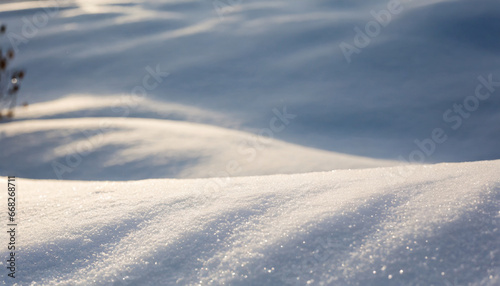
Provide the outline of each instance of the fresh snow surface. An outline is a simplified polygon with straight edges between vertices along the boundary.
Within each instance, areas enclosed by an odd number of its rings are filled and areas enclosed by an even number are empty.
[[[158,179],[130,182],[91,182],[18,179],[19,196],[21,200],[19,219],[19,285],[80,285],[362,285],[500,285],[500,161],[398,167],[223,179]],[[6,241],[6,233],[2,231],[1,241]],[[1,257],[6,257],[6,251],[2,247]],[[215,184],[222,184],[224,188],[214,188]],[[3,283],[10,279],[2,274]]]
[[[2,36],[1,47],[14,44],[17,51],[12,67],[27,69],[18,102],[29,101],[29,107],[15,109],[15,118],[0,121],[0,187],[6,185],[6,176],[16,175],[18,184],[17,280],[11,280],[3,271],[0,285],[39,285],[500,285],[500,161],[396,166],[400,154],[406,161],[417,148],[415,141],[427,139],[437,127],[443,129],[448,139],[426,155],[425,162],[494,160],[500,158],[499,90],[500,69],[499,0],[400,0],[401,9],[360,52],[347,61],[340,48],[341,43],[355,44],[356,27],[365,27],[393,1],[189,0],[53,0],[49,1],[1,1],[0,18],[12,33],[26,37],[15,43]],[[473,96],[481,76],[495,80],[495,89],[456,129],[442,118],[445,111]],[[6,270],[7,249],[0,246],[0,268]],[[1,230],[0,243],[7,241],[7,232]],[[27,27],[27,22],[40,23],[38,28]],[[7,202],[2,188],[0,202]],[[279,118],[286,110],[291,118]]]
[[[216,122],[224,120],[224,116],[215,113],[173,104],[164,104],[149,100],[143,101],[133,108],[121,109],[113,105],[119,98],[98,99],[94,97],[79,96],[37,104],[19,110],[14,122],[0,125],[0,141],[3,148],[0,153],[0,161],[10,162],[0,169],[3,175],[12,174],[26,178],[49,179],[108,180],[127,180],[157,178],[191,178],[298,173],[339,169],[378,167],[396,165],[395,161],[374,159],[309,148],[273,139],[275,133],[254,134],[195,122]],[[119,117],[126,110],[128,117]]]

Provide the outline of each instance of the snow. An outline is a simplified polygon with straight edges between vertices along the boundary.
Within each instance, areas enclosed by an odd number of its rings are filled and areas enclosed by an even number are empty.
[[[335,152],[394,160],[401,155],[405,157],[416,148],[413,140],[426,138],[434,128],[445,128],[452,136],[426,162],[470,161],[499,159],[500,119],[495,108],[500,102],[497,91],[467,118],[456,134],[443,119],[443,113],[474,93],[480,76],[492,75],[495,82],[500,81],[500,40],[490,35],[499,29],[498,17],[500,6],[497,0],[453,0],[400,1],[402,9],[359,54],[353,54],[351,63],[347,62],[339,46],[343,42],[354,45],[355,27],[363,28],[374,19],[371,13],[387,9],[390,0],[357,2],[342,0],[329,1],[265,0],[205,0],[201,1],[171,0],[118,0],[88,1],[55,0],[47,1],[0,3],[0,17],[8,26],[9,31],[25,37],[26,42],[16,42],[19,51],[13,64],[28,71],[21,87],[19,102],[45,103],[75,94],[93,95],[102,99],[123,94],[130,96],[135,86],[141,86],[148,67],[170,73],[146,97],[162,103],[175,104],[221,113],[237,123],[238,129],[252,132],[267,127],[272,109],[285,107],[298,118],[279,138],[292,143]],[[25,22],[42,23],[39,28],[30,30]],[[48,21],[43,21],[33,16],[48,13]],[[223,12],[213,7],[220,2],[224,3]],[[219,121],[207,123],[228,127]],[[10,42],[4,37],[1,44],[6,46]]]
[[[436,285],[500,285],[500,166],[499,65],[498,15],[500,8],[497,0],[400,0],[401,8],[360,53],[347,58],[340,48],[342,43],[354,44],[357,26],[363,28],[395,0],[354,1],[227,0],[56,0],[52,1],[3,1],[0,5],[0,21],[7,23],[10,39],[2,36],[0,46],[13,45],[17,54],[12,66],[26,69],[18,102],[29,101],[29,106],[15,109],[15,118],[0,120],[0,202],[4,203],[7,176],[17,176],[17,279],[0,274],[1,285]],[[461,122],[457,128],[442,116],[467,101],[488,78],[490,95],[465,115],[452,114]],[[408,165],[397,159],[410,157],[421,148],[426,161]],[[7,248],[0,247],[0,267],[6,271]],[[419,147],[426,138],[434,138],[432,151]],[[0,244],[8,240],[7,232],[1,230]],[[12,34],[25,38],[13,42]],[[434,140],[435,129],[443,140]]]
[[[401,177],[397,167],[298,174],[231,178],[222,191],[206,187],[217,179],[158,179],[129,182],[58,181],[19,179],[20,198],[19,261],[23,265],[17,281],[21,285],[29,283],[47,285],[204,285],[208,284],[244,285],[497,285],[500,281],[500,161],[413,166],[411,176]],[[2,249],[1,257],[5,257],[6,251]]]
[[[100,116],[123,114],[120,108],[117,113],[110,112],[119,97],[111,97],[107,100],[99,100],[94,97],[78,96],[45,103],[35,104],[18,112],[16,121],[0,125],[2,145],[6,147],[0,154],[0,159],[10,163],[7,168],[10,173],[22,177],[44,179],[110,180],[126,180],[156,178],[190,178],[297,173],[338,169],[362,168],[397,165],[395,161],[366,158],[309,148],[273,139],[275,132],[268,128],[261,134],[254,134],[189,121],[215,122],[224,120],[224,116],[183,106],[163,104],[149,100],[126,110],[130,118]],[[275,123],[284,130],[284,123]],[[166,119],[146,118],[153,117]]]

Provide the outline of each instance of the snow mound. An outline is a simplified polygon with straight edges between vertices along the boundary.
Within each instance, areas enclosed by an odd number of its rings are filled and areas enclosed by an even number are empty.
[[[208,186],[220,179],[162,179],[128,182],[99,182],[53,181],[18,179],[21,201],[19,217],[19,262],[21,271],[17,280],[20,285],[206,285],[500,285],[500,160],[483,162],[413,166],[408,177],[401,177],[397,168],[350,170],[306,174],[232,178],[227,180],[224,188],[216,190]],[[4,285],[11,278],[2,275]],[[6,233],[2,232],[2,241],[6,241]],[[2,249],[1,256],[6,257],[6,250]]]
[[[395,165],[393,161],[378,160],[313,149],[283,142],[264,136],[197,123],[166,120],[135,118],[71,118],[16,121],[0,125],[1,142],[3,148],[0,154],[0,161],[11,162],[0,171],[1,175],[15,174],[20,177],[42,179],[113,180],[128,180],[154,178],[193,178],[275,174],[280,173],[297,173],[338,169],[377,167]],[[44,117],[36,105],[32,116]],[[97,108],[90,108],[94,112],[99,112]],[[73,111],[82,113],[82,109]]]

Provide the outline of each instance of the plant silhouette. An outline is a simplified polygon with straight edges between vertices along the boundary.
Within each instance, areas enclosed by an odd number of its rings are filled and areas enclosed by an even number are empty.
[[[25,71],[16,69],[9,69],[9,64],[15,58],[15,53],[13,49],[6,49],[0,48],[0,119],[3,119],[4,117],[11,118],[14,116],[14,109],[17,103],[17,94],[20,88],[21,81],[23,80],[25,75]],[[7,28],[5,24],[0,24],[0,36],[3,36],[6,32]],[[25,102],[24,106],[28,105]]]

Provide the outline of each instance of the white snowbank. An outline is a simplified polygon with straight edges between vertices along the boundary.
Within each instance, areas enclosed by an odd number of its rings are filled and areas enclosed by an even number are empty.
[[[42,179],[114,180],[128,180],[154,178],[190,178],[297,173],[338,169],[377,167],[396,165],[394,161],[372,159],[309,148],[272,139],[276,134],[264,133],[259,135],[193,122],[198,121],[212,122],[223,121],[226,117],[213,112],[172,104],[159,103],[154,101],[143,101],[132,108],[122,104],[113,97],[99,100],[94,97],[72,97],[44,103],[35,104],[24,110],[18,110],[17,121],[0,124],[0,141],[3,147],[0,153],[0,160],[11,163],[2,166],[1,174],[15,174],[20,177]],[[123,112],[131,118],[120,118]],[[93,116],[93,118],[70,118],[75,117]],[[151,118],[168,118],[176,121]],[[117,117],[99,117],[108,115]],[[150,118],[134,118],[138,116]]]
[[[169,179],[128,182],[99,182],[53,181],[18,179],[20,203],[19,224],[19,284],[24,285],[32,284],[55,285],[169,285],[176,284],[281,285],[499,285],[500,278],[500,161],[415,166],[407,178],[398,176],[398,168],[386,168],[289,175],[232,178],[221,191],[212,191],[206,186],[216,179]],[[6,233],[2,232],[1,242],[6,240]],[[6,257],[6,251],[2,247],[1,257]],[[2,275],[4,283],[9,279]]]
[[[475,93],[478,76],[498,76],[500,42],[492,31],[498,31],[499,0],[453,0],[400,1],[402,9],[349,63],[339,44],[354,44],[357,27],[366,27],[391,1],[275,1],[97,0],[70,0],[66,1],[8,1],[0,4],[0,17],[12,33],[26,37],[16,44],[3,37],[2,47],[11,43],[18,52],[13,65],[27,70],[18,102],[30,101],[30,107],[17,109],[15,118],[0,123],[0,176],[18,176],[18,285],[477,285],[500,285],[500,161],[391,167],[395,162],[347,155],[286,143],[279,139],[334,151],[392,159],[415,150],[415,139],[422,139],[437,127],[452,131],[443,119],[443,112]],[[486,105],[482,103],[429,159],[433,161],[499,159],[499,117],[496,108],[500,97],[494,92]],[[280,126],[287,129],[269,139],[255,134],[267,135],[275,109],[288,108],[298,119]],[[5,271],[7,248],[0,247],[0,265]],[[305,172],[368,167],[382,168],[311,173]],[[13,284],[11,278],[1,274],[0,285]],[[147,94],[133,94],[137,87],[147,88]],[[7,232],[0,231],[0,241],[7,241]],[[6,203],[5,192],[0,190],[0,201]],[[0,186],[6,186],[5,178],[0,178]]]

